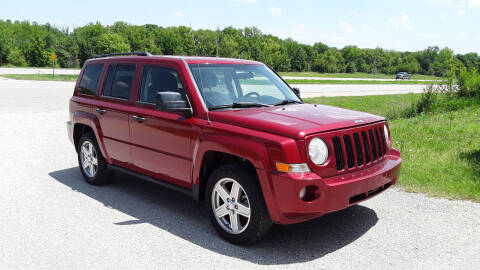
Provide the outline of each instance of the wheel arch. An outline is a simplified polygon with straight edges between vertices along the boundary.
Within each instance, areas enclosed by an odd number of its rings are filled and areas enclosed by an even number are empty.
[[[205,192],[208,181],[208,179],[213,171],[218,168],[225,165],[234,163],[238,163],[243,165],[254,173],[258,179],[256,169],[251,161],[242,157],[228,153],[219,151],[211,150],[207,150],[204,154],[201,162],[198,183],[194,185],[194,199],[198,201],[204,201],[205,197]]]
[[[93,114],[81,111],[76,111],[73,115],[73,121],[74,125],[73,130],[73,137],[76,151],[78,152],[78,141],[82,135],[86,132],[92,132],[94,134],[102,154],[105,159],[106,159],[107,163],[111,163],[111,161],[106,150],[105,145],[103,139],[103,135],[98,118]]]

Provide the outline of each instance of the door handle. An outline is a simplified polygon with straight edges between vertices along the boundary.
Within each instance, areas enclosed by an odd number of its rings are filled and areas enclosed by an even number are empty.
[[[106,109],[96,107],[98,108],[95,109],[97,113],[103,114],[107,112]]]
[[[138,115],[134,115],[132,116],[133,120],[134,120],[140,123],[145,122],[147,119],[144,117]]]

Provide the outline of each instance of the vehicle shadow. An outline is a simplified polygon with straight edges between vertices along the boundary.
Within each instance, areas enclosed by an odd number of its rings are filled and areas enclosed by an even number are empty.
[[[267,236],[260,242],[252,246],[241,247],[233,245],[225,241],[218,236],[211,225],[203,205],[196,203],[187,195],[183,194],[119,173],[114,174],[112,184],[104,186],[93,186],[84,182],[77,166],[72,168],[55,171],[48,173],[52,178],[76,191],[86,195],[102,203],[106,206],[115,209],[135,218],[114,224],[121,226],[135,225],[141,223],[149,223],[204,248],[223,255],[234,257],[262,265],[273,265],[297,263],[314,260],[348,245],[360,237],[378,222],[377,214],[371,209],[357,205],[335,213],[329,214],[314,220],[304,223],[285,226],[275,225]]]

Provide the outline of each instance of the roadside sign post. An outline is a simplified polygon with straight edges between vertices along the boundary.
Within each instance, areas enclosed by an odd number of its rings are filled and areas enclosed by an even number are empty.
[[[51,54],[52,64],[52,71],[53,81],[55,78],[55,61],[56,57],[55,53],[53,53]]]

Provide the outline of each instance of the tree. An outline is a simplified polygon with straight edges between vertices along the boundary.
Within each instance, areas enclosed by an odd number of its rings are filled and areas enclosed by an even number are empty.
[[[74,41],[78,49],[78,58],[81,67],[85,61],[90,58],[99,53],[97,50],[97,45],[99,41],[101,36],[108,33],[108,30],[99,23],[94,24],[90,23],[88,25],[74,29],[73,36]]]
[[[50,65],[49,54],[46,48],[46,44],[43,34],[38,31],[34,31],[31,38],[28,46],[25,53],[25,57],[29,65],[32,66],[42,67]]]
[[[7,59],[8,63],[9,63],[15,66],[23,67],[27,66],[27,62],[20,49],[16,48],[12,48],[9,53]]]
[[[256,60],[264,62],[278,71],[312,71],[329,73],[346,72],[365,72],[393,74],[399,71],[406,71],[410,73],[430,74],[445,76],[453,64],[465,67],[467,71],[475,69],[480,71],[480,56],[476,53],[458,54],[454,56],[452,49],[432,46],[418,52],[401,52],[379,48],[371,49],[362,49],[355,46],[346,46],[340,49],[318,42],[311,45],[302,44],[290,38],[284,39],[263,33],[255,26],[238,29],[230,26],[218,31],[201,29],[197,31],[185,26],[163,27],[154,24],[134,25],[119,21],[110,26],[97,23],[92,23],[76,28],[71,31],[53,26],[48,23],[42,25],[35,22],[0,20],[0,65],[10,64],[15,65],[44,66],[50,65],[50,54],[55,51],[60,67],[78,67],[94,55],[106,53],[136,51],[148,51],[154,54],[214,56],[216,52],[217,34],[219,38],[219,56]]]
[[[98,54],[104,54],[120,52],[128,52],[130,51],[130,47],[121,35],[117,34],[107,33],[100,35],[98,39],[98,43],[96,44],[95,51]]]
[[[306,66],[307,55],[304,49],[295,41],[291,39],[287,39],[284,43],[287,53],[290,59],[291,65],[291,69],[294,71],[304,71],[304,70]]]

